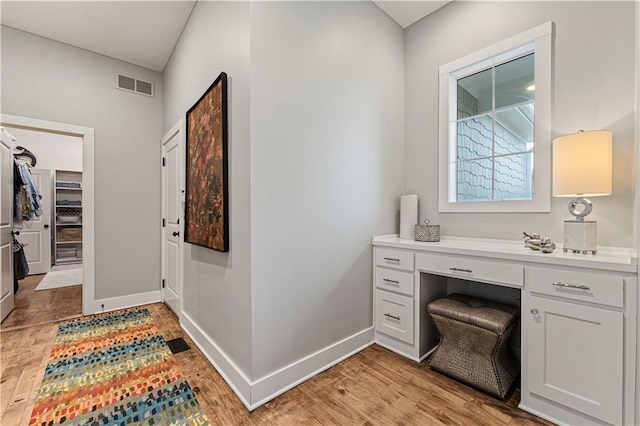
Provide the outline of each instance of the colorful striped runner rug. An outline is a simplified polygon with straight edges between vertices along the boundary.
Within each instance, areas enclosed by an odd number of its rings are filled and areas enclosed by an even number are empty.
[[[210,425],[208,420],[159,331],[147,309],[132,309],[97,315],[69,322],[60,326],[36,400],[29,426],[76,425],[199,425]]]

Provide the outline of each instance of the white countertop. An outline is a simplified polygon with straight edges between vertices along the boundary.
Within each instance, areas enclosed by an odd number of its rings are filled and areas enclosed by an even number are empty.
[[[419,251],[454,254],[518,261],[596,269],[601,269],[622,272],[637,273],[637,255],[633,249],[612,247],[599,247],[597,254],[580,254],[569,252],[564,254],[561,243],[553,253],[547,254],[526,248],[523,241],[513,240],[498,240],[442,236],[440,242],[420,242],[407,239],[401,239],[396,235],[374,236],[371,243],[375,246],[389,247]]]

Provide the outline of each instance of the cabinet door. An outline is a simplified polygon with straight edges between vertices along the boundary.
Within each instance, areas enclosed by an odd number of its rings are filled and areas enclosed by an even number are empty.
[[[526,313],[529,358],[528,365],[529,391],[603,421],[614,424],[622,424],[623,378],[623,313],[559,301],[530,296],[529,300],[530,312]]]
[[[409,344],[413,344],[414,339],[413,298],[404,296],[377,289],[375,295],[375,321],[376,331],[383,333],[401,340]]]

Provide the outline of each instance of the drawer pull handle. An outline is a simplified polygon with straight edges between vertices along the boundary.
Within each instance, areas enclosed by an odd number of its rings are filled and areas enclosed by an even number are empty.
[[[383,281],[385,282],[399,285],[399,281],[395,280],[388,279],[384,278]]]
[[[383,257],[385,258],[383,259],[387,261],[400,262],[400,259],[396,258]]]
[[[396,316],[386,313],[385,312],[384,316],[390,318],[394,319],[395,320],[400,321],[400,317],[398,316]]]
[[[585,285],[577,285],[568,283],[558,282],[553,282],[553,286],[567,288],[571,288],[576,289],[585,290],[589,291],[590,289],[591,288]]]
[[[474,272],[470,269],[460,268],[454,267],[450,267],[449,270],[456,272],[461,272],[470,273]]]

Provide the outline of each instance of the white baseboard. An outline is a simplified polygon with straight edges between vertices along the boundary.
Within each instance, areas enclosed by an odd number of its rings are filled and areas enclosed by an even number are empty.
[[[404,357],[418,363],[422,362],[424,358],[419,358],[415,357],[396,348],[394,346],[383,340],[379,334],[374,342],[376,344],[388,350],[403,356]],[[391,338],[388,339],[391,340]]]
[[[421,357],[419,359],[420,364],[422,362],[426,359],[437,349],[437,345],[434,347],[426,353]]]
[[[518,405],[518,408],[535,415],[552,423],[558,425],[597,425],[605,423],[595,418],[577,411],[545,398],[529,393],[528,397],[523,397]],[[631,425],[634,423],[628,423],[623,420],[622,425]]]
[[[252,389],[252,410],[258,407],[303,382],[328,369],[334,365],[359,352],[374,343],[374,328],[370,327],[305,357],[253,382]]]
[[[189,315],[183,312],[181,326],[211,363],[250,412],[292,388],[373,344],[374,331],[373,327],[368,328],[320,350],[288,365],[255,381],[251,381],[239,368],[201,328]]]
[[[180,317],[181,321],[181,326],[206,357],[239,398],[248,410],[252,410],[251,405],[251,381],[219,347],[198,325],[188,314],[183,311]]]
[[[563,423],[558,420],[553,418],[537,410],[533,409],[529,407],[524,404],[520,403],[517,407],[522,410],[530,413],[536,416],[546,420],[557,425],[559,425]]]
[[[99,299],[92,302],[91,309],[89,314],[101,313],[143,305],[154,303],[163,301],[162,300],[161,290],[158,290],[149,292],[111,298]]]

